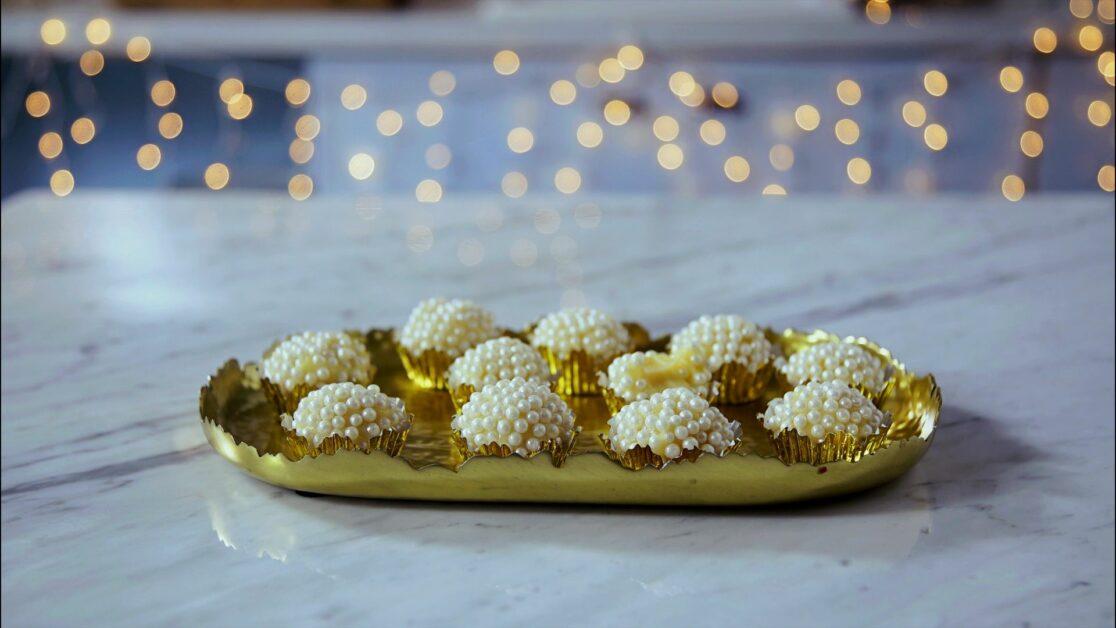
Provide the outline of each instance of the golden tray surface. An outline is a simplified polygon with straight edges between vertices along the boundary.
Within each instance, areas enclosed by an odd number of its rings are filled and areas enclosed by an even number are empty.
[[[878,404],[892,416],[891,424],[878,449],[861,457],[817,465],[801,462],[787,465],[778,458],[772,437],[755,417],[771,398],[782,395],[788,388],[776,378],[757,403],[720,407],[727,417],[741,421],[743,445],[723,458],[705,454],[694,461],[632,471],[607,457],[600,436],[607,435],[609,412],[602,396],[566,397],[582,431],[562,467],[555,467],[546,452],[529,459],[474,456],[466,460],[456,448],[449,425],[455,409],[448,392],[422,389],[408,380],[392,341],[392,330],[374,329],[364,334],[377,371],[375,381],[385,393],[402,398],[415,419],[398,458],[379,451],[340,450],[313,458],[293,450],[280,423],[279,412],[263,393],[257,365],[230,360],[212,376],[200,392],[200,411],[204,432],[217,453],[264,482],[300,491],[343,496],[418,500],[598,503],[664,505],[751,505],[802,501],[857,492],[887,482],[905,473],[921,458],[932,442],[940,416],[942,396],[932,375],[919,376],[909,372],[884,349],[862,338],[850,338],[894,367],[891,390]],[[768,333],[786,356],[809,344],[840,340],[825,331]],[[669,339],[664,336],[639,348],[664,348]]]

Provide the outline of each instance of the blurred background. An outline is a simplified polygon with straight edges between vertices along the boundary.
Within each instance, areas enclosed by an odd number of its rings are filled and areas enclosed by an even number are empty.
[[[3,198],[29,188],[48,188],[60,196],[101,187],[284,191],[297,201],[324,194],[363,198],[402,194],[429,203],[448,202],[458,193],[492,193],[526,201],[535,196],[619,193],[694,197],[710,195],[875,194],[927,195],[958,192],[1018,199],[1039,192],[1113,192],[1113,0],[972,1],[724,0],[205,0],[85,0],[74,2],[3,2],[2,115]],[[592,222],[595,210],[586,207],[579,215]]]

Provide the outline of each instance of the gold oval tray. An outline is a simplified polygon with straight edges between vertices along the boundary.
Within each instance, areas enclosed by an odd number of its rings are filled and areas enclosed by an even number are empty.
[[[910,469],[928,449],[935,433],[941,409],[941,394],[932,375],[918,376],[908,372],[889,352],[862,338],[849,338],[892,364],[894,373],[891,390],[879,404],[893,419],[879,449],[854,461],[841,460],[817,466],[802,462],[788,465],[776,458],[771,437],[755,417],[766,405],[766,401],[785,392],[785,384],[773,382],[760,402],[720,408],[743,426],[743,446],[723,458],[705,455],[694,461],[632,471],[607,458],[598,436],[607,432],[608,410],[602,396],[567,398],[582,430],[568,460],[556,468],[547,453],[530,459],[477,457],[465,461],[453,443],[449,425],[454,409],[448,392],[425,390],[411,384],[393,347],[391,330],[371,330],[364,335],[378,370],[375,381],[387,394],[402,398],[415,420],[400,456],[345,450],[313,458],[293,452],[280,424],[278,412],[263,393],[257,365],[229,360],[200,390],[200,413],[205,434],[217,453],[264,482],[300,491],[354,497],[426,500],[598,503],[664,505],[745,505],[802,501],[856,492],[888,482]],[[788,356],[805,345],[839,339],[828,332],[789,330],[768,335]],[[663,348],[669,338],[659,338],[642,348]]]

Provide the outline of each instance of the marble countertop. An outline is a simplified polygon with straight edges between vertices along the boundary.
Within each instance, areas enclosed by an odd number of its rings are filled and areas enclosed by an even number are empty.
[[[448,199],[429,207],[404,199],[315,199],[302,204],[262,193],[86,192],[63,199],[28,193],[5,201],[2,212],[2,620],[12,626],[115,625],[871,625],[1113,625],[1114,547],[1114,215],[1111,195],[1038,197],[1013,205],[987,197],[718,200],[593,199],[601,212],[557,198],[535,220],[537,206],[489,198]],[[275,338],[295,330],[400,324],[418,299],[439,293],[479,299],[510,325],[583,300],[667,333],[700,312],[735,311],[773,326],[822,327],[838,333],[867,335],[895,352],[911,369],[938,376],[946,403],[938,437],[924,460],[900,481],[853,498],[792,508],[699,510],[384,502],[306,497],[253,480],[216,455],[204,440],[197,416],[197,387],[230,355],[253,360]]]

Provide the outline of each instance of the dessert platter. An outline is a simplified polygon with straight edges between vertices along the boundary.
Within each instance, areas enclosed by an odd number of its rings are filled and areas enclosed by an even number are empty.
[[[885,349],[861,337],[840,338],[823,331],[771,330],[733,314],[700,316],[673,335],[654,339],[637,323],[624,323],[597,309],[571,308],[552,313],[518,331],[499,327],[490,311],[470,301],[435,298],[419,303],[401,329],[298,333],[273,344],[256,364],[228,360],[200,390],[200,413],[206,437],[218,453],[260,480],[304,492],[359,497],[427,500],[712,505],[766,504],[808,500],[852,493],[890,481],[913,467],[932,443],[940,415],[941,395],[933,376],[912,374]]]

